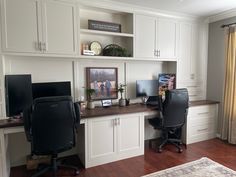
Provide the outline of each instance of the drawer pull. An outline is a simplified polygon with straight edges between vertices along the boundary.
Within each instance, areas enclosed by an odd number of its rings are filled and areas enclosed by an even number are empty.
[[[193,96],[199,96],[194,94],[192,95],[190,94],[189,96],[195,97]]]
[[[208,128],[204,128],[206,129],[199,129],[196,131],[200,132],[208,130]]]
[[[197,88],[199,86],[187,86],[185,87],[193,88]]]
[[[210,113],[208,112],[201,112],[203,113],[198,113],[198,115],[205,115]]]

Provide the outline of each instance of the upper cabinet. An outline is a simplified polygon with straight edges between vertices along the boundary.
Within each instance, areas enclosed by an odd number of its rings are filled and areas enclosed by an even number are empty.
[[[128,57],[133,57],[133,44],[134,38],[133,19],[134,17],[132,13],[123,12],[119,11],[100,8],[94,8],[85,6],[81,6],[79,15],[80,19],[80,45],[81,49],[80,56],[83,58],[89,57],[90,58],[107,58]],[[93,56],[84,55],[83,50],[83,46],[88,46],[85,48],[90,49],[90,45],[94,40],[100,43],[102,51],[99,55]],[[119,46],[126,51],[127,55],[119,56],[115,54],[114,55],[104,52],[104,48],[106,48],[111,44],[115,44]],[[91,20],[93,21],[93,25],[88,25]],[[110,50],[118,51],[116,49],[110,48]],[[120,29],[116,31],[115,28]],[[90,27],[94,26],[95,28]]]
[[[2,47],[4,52],[34,53],[60,54],[71,55],[76,54],[77,37],[76,36],[77,29],[76,28],[76,7],[75,3],[69,2],[58,1],[50,0],[2,0],[2,23],[3,43]]]
[[[206,63],[207,55],[204,51],[207,46],[207,38],[204,38],[203,30],[201,24],[187,23],[181,22],[180,27],[180,45],[179,51],[180,51],[177,70],[177,87],[184,87],[188,88],[190,100],[196,100],[205,99],[206,89]]]
[[[179,32],[179,23],[173,20],[168,19],[164,18],[157,18],[149,16],[141,15],[136,15],[136,24],[135,22],[136,30],[136,36],[135,34],[136,40],[135,45],[136,49],[135,56],[138,58],[156,59],[163,60],[171,61],[177,59],[178,55],[177,50],[178,52]]]

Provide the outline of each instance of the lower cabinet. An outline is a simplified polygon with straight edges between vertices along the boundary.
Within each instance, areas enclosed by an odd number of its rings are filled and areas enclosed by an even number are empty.
[[[129,114],[114,116],[110,116],[100,117],[88,119],[87,126],[87,133],[88,141],[87,139],[86,162],[86,168],[106,163],[135,156],[144,154],[144,117],[142,113],[140,114]]]
[[[186,144],[189,144],[214,138],[216,137],[217,118],[218,116],[218,104],[212,104],[210,105],[194,106],[189,108],[186,126],[186,130],[185,137]]]

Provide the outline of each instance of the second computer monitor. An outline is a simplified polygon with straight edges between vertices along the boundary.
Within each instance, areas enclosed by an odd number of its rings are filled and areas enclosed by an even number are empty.
[[[38,83],[33,83],[32,85],[33,95],[33,99],[41,97],[61,96],[71,96],[71,85],[70,81],[67,81],[63,82],[56,82]]]
[[[144,97],[157,96],[158,94],[158,80],[137,80],[136,83],[136,97]]]

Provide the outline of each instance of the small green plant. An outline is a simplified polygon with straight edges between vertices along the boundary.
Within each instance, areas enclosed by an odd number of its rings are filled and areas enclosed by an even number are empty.
[[[85,88],[88,101],[91,101],[92,100],[92,96],[95,92],[95,89],[89,88]]]
[[[123,94],[125,90],[126,85],[124,84],[122,84],[120,83],[118,88],[117,91],[120,92],[121,95],[121,99],[123,99]]]

